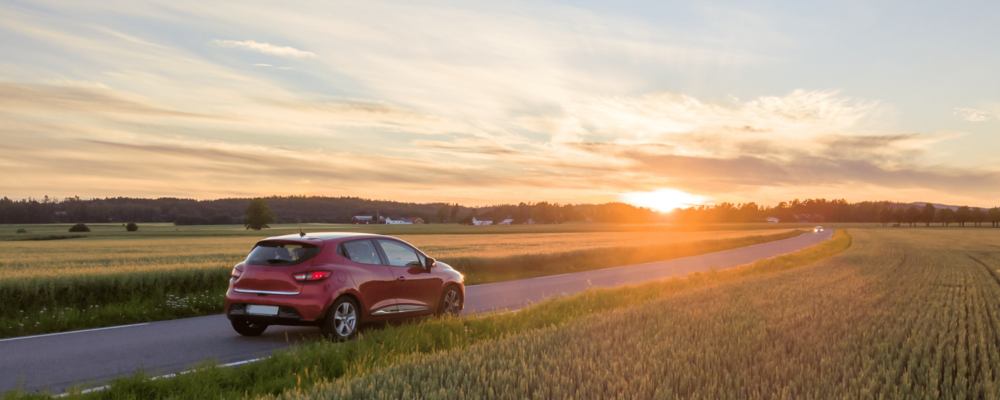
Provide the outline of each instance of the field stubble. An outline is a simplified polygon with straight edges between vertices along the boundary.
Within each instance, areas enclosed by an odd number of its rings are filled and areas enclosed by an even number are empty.
[[[448,399],[507,398],[707,398],[997,399],[1000,364],[1000,290],[998,233],[981,231],[902,230],[853,230],[854,246],[843,254],[808,267],[699,290],[651,302],[630,309],[607,312],[577,322],[411,359],[368,375],[341,379],[306,390],[288,391],[281,399],[406,398]]]

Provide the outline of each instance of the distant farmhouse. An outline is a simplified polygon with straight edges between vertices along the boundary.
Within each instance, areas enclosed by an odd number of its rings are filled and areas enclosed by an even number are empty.
[[[418,217],[402,218],[388,218],[380,216],[377,223],[382,224],[401,225],[420,224],[424,224],[425,222],[422,218]],[[375,217],[371,216],[355,216],[350,220],[354,224],[375,224]]]
[[[767,223],[778,223],[781,221],[777,218],[773,217],[769,217],[765,219]]]
[[[472,220],[473,225],[479,226],[484,225],[490,225],[494,224],[492,219],[477,217],[473,217]]]
[[[499,225],[509,225],[514,221],[512,218],[507,218],[497,224]]]

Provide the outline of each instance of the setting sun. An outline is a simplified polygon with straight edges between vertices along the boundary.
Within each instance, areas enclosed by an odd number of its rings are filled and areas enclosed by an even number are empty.
[[[711,198],[706,196],[697,195],[674,189],[666,188],[650,192],[633,192],[624,194],[620,197],[627,203],[642,207],[647,207],[657,211],[668,212],[678,208],[684,208],[692,206],[697,206],[706,204]]]

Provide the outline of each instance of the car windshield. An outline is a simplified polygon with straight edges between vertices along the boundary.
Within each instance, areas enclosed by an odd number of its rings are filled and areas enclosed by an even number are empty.
[[[264,242],[257,245],[251,252],[246,261],[247,264],[256,265],[262,265],[285,266],[298,264],[311,258],[318,254],[318,246],[308,244],[294,243]]]

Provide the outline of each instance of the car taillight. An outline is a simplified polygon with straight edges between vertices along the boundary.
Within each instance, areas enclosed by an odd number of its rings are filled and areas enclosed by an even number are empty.
[[[234,279],[239,279],[243,273],[244,272],[235,268],[234,268],[231,273],[231,277]]]
[[[296,281],[302,282],[309,281],[316,281],[328,278],[332,273],[328,271],[317,271],[315,272],[310,272],[299,274],[292,275]]]

